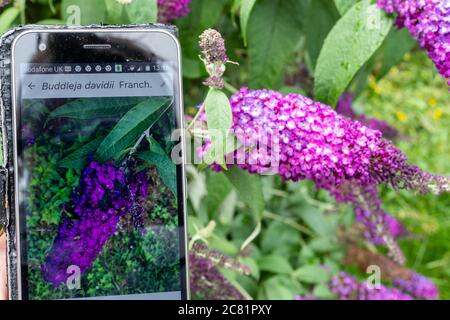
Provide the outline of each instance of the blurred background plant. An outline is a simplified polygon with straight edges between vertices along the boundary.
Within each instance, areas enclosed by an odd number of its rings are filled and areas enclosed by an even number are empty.
[[[301,94],[335,107],[342,93],[351,92],[353,100],[349,112],[339,111],[368,125],[378,125],[383,121],[383,128],[389,128],[395,144],[416,164],[425,170],[446,176],[450,175],[449,153],[450,96],[446,82],[406,29],[395,29],[393,19],[367,0],[145,0],[18,0],[1,2],[0,32],[23,23],[127,23],[172,22],[177,25],[183,52],[183,73],[186,115],[189,120],[197,113],[198,107],[214,89],[208,89],[202,82],[210,75],[199,58],[202,49],[198,46],[199,35],[208,28],[219,30],[225,40],[229,60],[240,63],[227,65],[223,86],[226,94],[234,93],[236,87],[264,88]],[[192,290],[194,298],[219,299],[332,299],[400,299],[409,298],[428,299],[437,297],[436,284],[439,289],[441,299],[450,299],[450,230],[449,195],[420,195],[379,186],[384,209],[397,219],[407,231],[402,233],[399,242],[407,261],[405,266],[400,266],[386,257],[386,249],[365,239],[363,226],[358,223],[352,208],[345,204],[339,204],[325,191],[317,190],[310,181],[284,182],[280,177],[250,175],[234,167],[219,174],[201,166],[188,166],[188,202]],[[365,273],[371,264],[381,267],[382,288],[373,292],[365,290],[364,281],[373,274]],[[73,4],[81,8],[78,22],[75,15]]]

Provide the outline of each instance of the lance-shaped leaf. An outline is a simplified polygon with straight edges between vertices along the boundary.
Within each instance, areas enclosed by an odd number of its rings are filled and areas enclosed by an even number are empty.
[[[130,4],[126,5],[125,8],[129,18],[132,23],[155,23],[157,20],[157,12],[158,14],[157,1],[155,0],[133,0]]]
[[[164,151],[157,141],[151,137],[149,139],[150,147],[150,151],[143,152],[138,156],[149,164],[155,166],[162,180],[167,187],[171,190],[174,195],[177,195],[177,178],[176,165]]]
[[[120,97],[116,98],[84,98],[71,101],[55,109],[50,115],[51,118],[60,118],[60,117],[84,120],[88,119],[109,117],[113,117],[124,113],[140,102],[144,101],[144,97]]]
[[[105,137],[99,137],[95,139],[84,145],[68,155],[59,161],[59,166],[65,168],[82,168],[87,161],[87,156],[94,153],[104,138]]]
[[[236,166],[234,166],[225,172],[226,175],[232,184],[236,189],[238,193],[238,196],[242,202],[243,202],[249,207],[256,218],[259,219],[261,218],[264,210],[264,197],[263,195],[261,178],[257,175],[253,175],[245,171],[240,169]]]
[[[97,151],[98,157],[102,160],[112,159],[122,154],[123,150],[129,148],[132,144],[136,142],[139,137],[159,119],[164,112],[168,109],[172,102],[171,97],[153,97],[140,103],[128,111],[101,143]]]
[[[247,26],[249,18],[256,0],[242,0],[241,4],[240,15],[240,21],[241,31],[245,46],[246,44],[247,46]]]
[[[205,159],[206,163],[216,162],[219,164],[224,165],[224,158],[226,151],[227,139],[232,123],[232,113],[230,103],[228,98],[222,91],[215,89],[211,89],[208,94],[205,100],[205,107],[207,119],[208,133],[212,141],[211,150],[215,151],[209,154],[212,155],[211,159]]]
[[[380,46],[387,35],[392,25],[392,19],[387,17],[376,5],[370,5],[370,1],[364,1],[356,4],[339,20],[330,32],[327,37],[318,59],[315,71],[315,91],[316,99],[324,103],[331,105],[335,105],[339,97],[349,84],[358,71],[371,57]]]

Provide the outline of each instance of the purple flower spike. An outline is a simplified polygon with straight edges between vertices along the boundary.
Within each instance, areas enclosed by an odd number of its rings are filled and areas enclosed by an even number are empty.
[[[350,275],[342,271],[339,275],[333,277],[329,284],[331,293],[334,293],[339,300],[413,300],[413,297],[410,296],[395,288],[389,288],[381,284],[377,287],[369,288],[366,282],[360,282]]]
[[[450,191],[450,178],[430,174],[408,164],[406,156],[388,140],[383,139],[380,131],[371,129],[359,122],[343,117],[330,107],[297,94],[291,94],[284,96],[280,93],[269,90],[251,90],[244,88],[230,98],[233,115],[233,131],[244,147],[235,152],[235,162],[242,168],[252,173],[265,173],[269,171],[278,174],[286,180],[298,181],[306,179],[314,181],[318,187],[335,190],[345,182],[351,182],[363,187],[386,183],[398,189],[416,190],[424,193],[432,192],[437,194]]]
[[[436,285],[430,280],[424,276],[417,273],[413,273],[412,277],[407,280],[399,278],[393,281],[395,286],[419,299],[434,300],[439,297],[439,291]]]
[[[158,0],[157,5],[158,3],[158,18],[159,22],[166,23],[183,17],[187,15],[190,11],[189,4],[190,6],[190,0]]]
[[[450,82],[450,18],[450,0],[377,0],[378,6],[388,13],[393,13],[397,14],[397,18],[396,23],[399,28],[406,27],[414,38],[418,41],[421,47],[426,50],[430,58],[435,64],[441,75]]]
[[[147,196],[147,179],[145,173],[126,175],[122,168],[116,168],[111,164],[101,165],[93,160],[82,172],[79,185],[72,197],[71,201],[64,209],[58,233],[42,267],[44,278],[55,286],[59,286],[70,276],[69,267],[76,266],[82,274],[92,267],[93,262],[98,256],[106,242],[117,230],[117,226],[121,218],[130,211],[143,213],[138,202]],[[133,217],[139,221],[143,218]]]

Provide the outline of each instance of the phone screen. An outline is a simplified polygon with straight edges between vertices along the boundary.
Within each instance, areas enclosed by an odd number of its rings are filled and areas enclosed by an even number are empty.
[[[19,240],[21,297],[25,299],[117,298],[124,299],[186,299],[186,285],[183,172],[181,162],[174,158],[175,150],[180,147],[180,138],[173,134],[181,125],[178,51],[172,38],[166,34],[129,31],[125,33],[29,33],[16,40],[14,60],[16,140],[15,147],[17,164],[16,177]]]

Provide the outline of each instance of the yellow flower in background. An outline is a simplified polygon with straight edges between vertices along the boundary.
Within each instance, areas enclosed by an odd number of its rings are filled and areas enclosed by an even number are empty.
[[[439,226],[437,222],[435,221],[426,221],[426,222],[422,224],[422,228],[424,232],[425,233],[429,235],[435,234],[439,229]]]
[[[407,115],[405,113],[401,111],[397,111],[396,114],[398,120],[402,122],[406,122],[408,119]]]
[[[433,113],[433,119],[437,121],[441,119],[443,114],[443,110],[440,108],[436,109]]]
[[[373,90],[375,94],[380,95],[382,93],[382,89],[381,86],[379,86],[375,79],[375,77],[371,76],[369,78],[369,87]]]
[[[432,107],[435,107],[437,104],[437,100],[435,98],[431,98],[428,100],[428,104]]]

